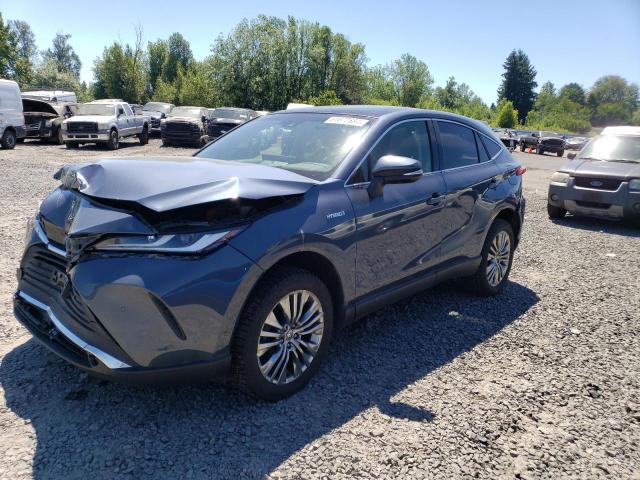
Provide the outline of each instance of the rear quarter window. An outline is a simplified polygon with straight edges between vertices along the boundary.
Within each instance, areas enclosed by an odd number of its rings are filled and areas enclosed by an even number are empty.
[[[492,140],[487,137],[483,135],[479,135],[479,136],[484,144],[488,152],[490,157],[492,158],[494,157],[501,151],[502,147]]]

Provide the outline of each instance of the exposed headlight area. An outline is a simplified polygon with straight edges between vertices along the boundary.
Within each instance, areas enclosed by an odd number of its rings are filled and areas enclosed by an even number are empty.
[[[566,184],[569,182],[570,176],[568,173],[560,172],[554,172],[551,177],[551,182],[556,183]]]
[[[237,228],[213,233],[209,232],[168,234],[164,235],[144,235],[111,237],[100,241],[92,246],[92,250],[109,251],[146,252],[153,253],[198,254],[208,252],[222,245],[241,232],[244,228]]]
[[[640,190],[640,179],[631,179],[629,182],[629,189],[632,190],[636,191]]]

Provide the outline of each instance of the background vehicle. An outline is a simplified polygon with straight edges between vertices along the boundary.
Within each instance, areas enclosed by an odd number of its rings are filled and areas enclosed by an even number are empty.
[[[161,135],[163,146],[178,145],[201,147],[208,142],[208,129],[210,113],[207,108],[194,106],[179,106],[172,109],[170,113],[161,122]]]
[[[75,148],[81,144],[89,143],[104,144],[110,150],[118,149],[120,140],[128,137],[137,136],[141,145],[147,144],[149,136],[149,117],[141,115],[135,115],[127,102],[100,100],[78,105],[76,116],[63,121],[63,138],[67,148]]]
[[[25,124],[19,86],[16,82],[8,80],[0,79],[0,145],[5,149],[14,149],[18,140],[24,139],[25,135]]]
[[[588,137],[576,136],[565,137],[565,148],[568,150],[580,150],[588,143],[589,139]]]
[[[161,128],[160,126],[161,120],[165,118],[171,111],[175,106],[175,105],[169,103],[159,102],[147,102],[142,109],[143,114],[148,115],[150,119],[151,131],[155,133],[160,133]]]
[[[515,132],[511,130],[504,128],[492,128],[493,132],[504,145],[510,150],[514,150],[519,143],[519,139]]]
[[[567,212],[582,215],[616,219],[626,218],[640,222],[640,127],[608,127],[601,135],[591,140],[578,154],[570,153],[568,158],[572,160],[552,175],[548,195],[548,213],[550,218],[555,219],[563,218]]]
[[[532,147],[536,149],[536,153],[541,155],[547,152],[555,153],[559,157],[563,156],[565,148],[565,142],[560,135],[554,132],[546,131],[536,131],[528,135],[521,135],[519,140],[520,144],[520,149],[524,152],[527,148]]]
[[[241,124],[253,118],[256,118],[258,115],[255,111],[247,109],[228,107],[223,107],[221,108],[209,109],[210,118],[208,125],[208,132],[209,140],[212,140],[216,138]]]
[[[73,116],[77,109],[77,104],[64,102],[62,103],[45,101],[26,97],[23,95],[22,101],[26,128],[26,138],[38,138],[44,140],[51,140],[60,145],[64,143],[63,139],[62,124],[64,120]]]
[[[303,388],[326,356],[333,332],[378,308],[452,277],[467,277],[467,284],[480,294],[497,295],[507,281],[525,210],[521,175],[525,172],[487,128],[479,122],[449,113],[395,107],[345,106],[303,109],[276,113],[247,122],[207,146],[193,157],[109,159],[94,163],[64,167],[56,175],[62,184],[43,201],[28,235],[15,302],[16,317],[43,343],[70,362],[86,370],[117,378],[227,374],[241,390],[274,401]]]
[[[30,91],[23,92],[22,97],[27,98],[52,102],[62,102],[77,103],[77,98],[75,93],[70,91],[54,90],[36,90]]]

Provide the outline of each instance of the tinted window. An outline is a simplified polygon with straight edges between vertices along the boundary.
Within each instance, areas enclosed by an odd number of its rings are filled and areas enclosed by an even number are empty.
[[[485,162],[490,160],[489,156],[483,144],[479,134],[475,133],[477,148],[477,150],[479,154],[479,158],[480,162]]]
[[[378,159],[385,155],[394,155],[412,158],[421,162],[422,166],[423,172],[432,172],[432,162],[429,138],[425,121],[413,121],[402,123],[394,127],[384,135],[371,152],[368,160],[370,166],[375,165]]]
[[[438,126],[440,134],[440,139],[443,153],[442,164],[442,170],[471,165],[478,163],[478,155],[474,133],[471,129],[458,124],[438,121]]]
[[[497,143],[493,141],[488,138],[481,135],[478,136],[482,139],[482,140],[491,158],[492,158],[500,152],[501,148]]]

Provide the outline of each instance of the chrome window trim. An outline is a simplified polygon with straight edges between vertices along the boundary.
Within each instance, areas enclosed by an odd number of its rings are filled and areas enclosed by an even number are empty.
[[[349,180],[360,167],[384,136],[393,128],[403,123],[418,121],[423,121],[425,122],[430,120],[436,122],[441,121],[456,124],[468,128],[476,133],[485,137],[490,141],[494,142],[500,149],[498,153],[485,162],[479,162],[475,164],[456,167],[449,169],[442,169],[435,171],[423,173],[426,175],[434,173],[442,173],[446,171],[452,171],[481,165],[485,165],[493,161],[501,154],[505,147],[500,143],[497,142],[484,133],[469,125],[453,120],[430,117],[418,117],[399,121],[388,127],[365,154],[348,176],[344,184],[345,187],[359,187],[368,185],[371,181],[352,183],[348,183]],[[432,140],[429,136],[430,144],[430,148],[432,145]]]
[[[51,321],[60,332],[63,335],[71,342],[81,349],[95,357],[108,368],[112,370],[130,368],[130,365],[116,358],[94,346],[82,339],[61,322],[53,312],[50,307],[22,291],[18,291],[17,295],[34,307],[38,308],[47,314]]]

